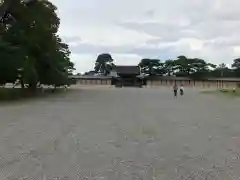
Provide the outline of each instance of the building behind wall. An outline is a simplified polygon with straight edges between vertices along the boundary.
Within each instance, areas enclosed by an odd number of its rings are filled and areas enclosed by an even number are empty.
[[[240,88],[240,78],[207,78],[196,80],[190,79],[192,78],[182,77],[171,77],[165,76],[167,77],[159,76],[152,76],[154,77],[149,77],[141,78],[143,86],[145,83],[146,87],[172,87],[175,83],[179,85],[182,84],[186,87],[191,88],[207,89],[212,88],[216,89],[229,88]],[[74,79],[77,79],[77,84],[80,85],[103,85],[108,86],[115,85],[112,81],[112,76],[73,76]],[[146,83],[143,82],[145,81]]]
[[[138,66],[116,66],[114,70],[115,74],[116,75],[112,77],[112,84],[116,86],[117,87],[129,86],[138,87],[142,87],[143,83],[142,84],[142,79],[140,75],[141,74],[140,67]]]

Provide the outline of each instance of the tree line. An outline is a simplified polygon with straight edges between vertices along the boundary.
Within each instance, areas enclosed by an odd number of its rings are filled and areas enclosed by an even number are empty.
[[[45,0],[38,1],[38,0],[29,1],[25,2],[21,0],[2,0],[0,3],[0,76],[0,84],[3,85],[7,83],[20,83],[22,88],[27,87],[32,90],[36,89],[38,85],[52,85],[56,87],[62,85],[69,84],[69,77],[74,69],[74,65],[70,60],[70,53],[69,46],[63,42],[57,33],[60,25],[60,20],[56,13],[57,7],[49,1]]]
[[[153,59],[145,58],[141,60],[138,65],[141,69],[142,73],[147,75],[154,76],[158,75],[159,76],[168,76],[189,77],[193,78],[216,77],[240,77],[240,58],[234,59],[230,69],[226,64],[222,63],[218,65],[207,62],[205,60],[198,58],[190,58],[182,55],[175,59],[167,60],[163,61],[159,59]],[[94,70],[85,73],[85,75],[91,75],[95,74],[108,75],[115,66],[114,61],[110,53],[103,53],[98,56],[95,65]]]

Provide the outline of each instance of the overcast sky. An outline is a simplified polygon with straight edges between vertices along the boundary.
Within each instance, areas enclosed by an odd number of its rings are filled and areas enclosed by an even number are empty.
[[[111,53],[117,64],[128,65],[137,64],[143,58],[158,58],[164,60],[176,57],[180,55],[203,58],[210,62],[218,64],[223,62],[231,65],[233,59],[240,56],[240,13],[239,9],[240,5],[240,0],[140,0],[90,0],[86,1],[80,0],[51,0],[58,7],[59,15],[61,19],[60,34],[63,39],[69,44],[72,52],[71,58],[77,68],[77,72],[84,72],[92,69],[95,61],[98,54],[104,52]]]

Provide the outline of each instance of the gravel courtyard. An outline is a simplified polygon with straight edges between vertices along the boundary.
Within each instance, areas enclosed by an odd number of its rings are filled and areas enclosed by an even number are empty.
[[[237,180],[240,176],[240,100],[224,97],[202,94],[195,90],[186,90],[186,95],[175,100],[170,89],[127,88],[119,89],[98,87],[100,88],[89,88],[73,89],[66,93],[42,99],[0,105],[0,180],[99,180],[170,180],[174,179],[198,180],[202,179],[211,180],[225,180],[232,179]]]

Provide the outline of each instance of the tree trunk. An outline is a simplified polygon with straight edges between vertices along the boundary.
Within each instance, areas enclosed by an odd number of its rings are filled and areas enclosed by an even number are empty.
[[[36,91],[37,89],[37,83],[33,82],[31,84],[30,82],[28,88],[32,91]]]
[[[149,68],[149,75],[152,75],[152,69],[154,68],[150,67]]]
[[[21,88],[24,89],[25,87],[24,82],[22,77],[20,80]]]

